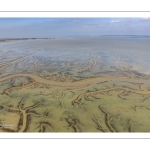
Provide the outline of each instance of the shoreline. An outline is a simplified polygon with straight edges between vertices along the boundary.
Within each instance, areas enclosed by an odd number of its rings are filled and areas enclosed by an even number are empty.
[[[0,38],[0,43],[3,42],[8,42],[22,40],[31,40],[44,39],[56,39],[54,38]]]

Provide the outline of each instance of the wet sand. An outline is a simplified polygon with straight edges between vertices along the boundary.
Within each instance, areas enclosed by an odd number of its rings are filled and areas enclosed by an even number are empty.
[[[148,38],[135,38],[127,37],[122,38],[114,37],[104,38],[82,39],[57,39],[17,40],[9,42],[1,42],[0,45],[0,126],[0,132],[149,132],[150,130],[149,124],[150,120],[148,114],[150,110],[150,73],[147,67],[150,66],[149,55],[150,39]]]

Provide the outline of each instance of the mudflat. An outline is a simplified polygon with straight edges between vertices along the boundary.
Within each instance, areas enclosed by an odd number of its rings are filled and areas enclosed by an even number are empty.
[[[150,132],[149,122],[150,123],[149,113],[150,109],[150,60],[149,62],[150,55],[149,51],[150,45],[150,38],[140,36],[104,36],[97,38],[89,38],[35,39],[9,40],[9,42],[1,41],[0,46],[0,131],[3,132]]]

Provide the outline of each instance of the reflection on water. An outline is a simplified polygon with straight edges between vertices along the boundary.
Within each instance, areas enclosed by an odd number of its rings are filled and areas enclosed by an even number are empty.
[[[150,132],[149,122],[150,123],[149,117],[145,114],[148,114],[150,110],[149,106],[150,94],[150,75],[149,67],[150,65],[150,55],[149,51],[150,45],[150,37],[136,37],[130,36],[118,37],[109,37],[105,36],[100,38],[74,39],[44,39],[22,40],[0,43],[0,113],[0,128],[1,132]],[[8,126],[4,126],[4,124],[9,124]]]

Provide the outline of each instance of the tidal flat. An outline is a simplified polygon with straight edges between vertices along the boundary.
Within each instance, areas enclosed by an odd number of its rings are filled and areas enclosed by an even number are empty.
[[[0,42],[0,132],[150,132],[150,82],[150,37],[140,36],[102,36],[98,38],[79,38],[33,39],[28,39],[4,41]]]

